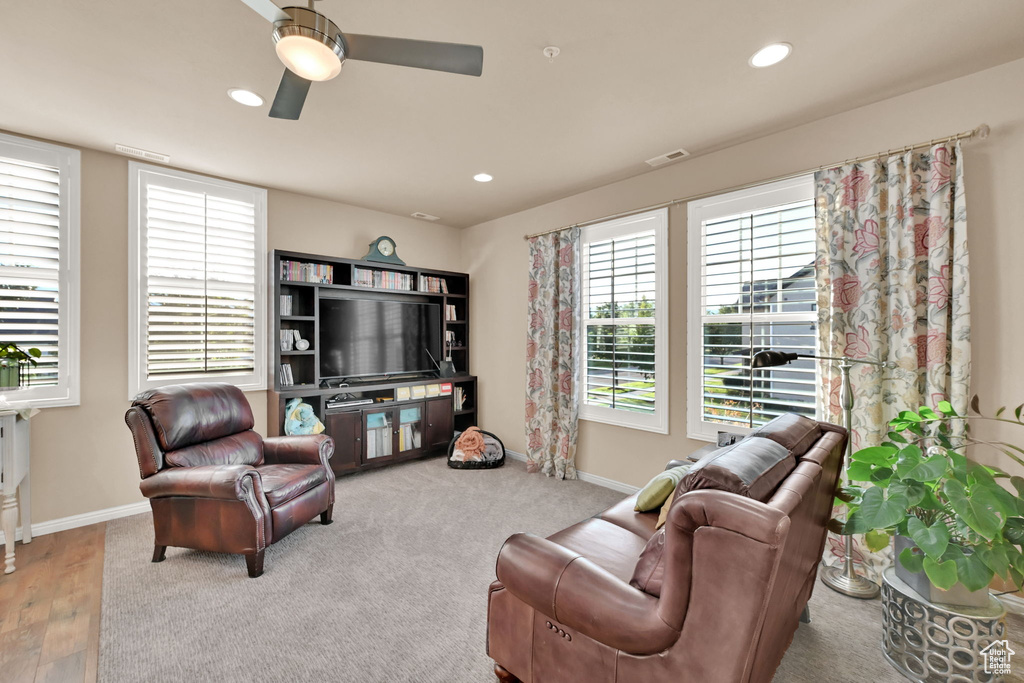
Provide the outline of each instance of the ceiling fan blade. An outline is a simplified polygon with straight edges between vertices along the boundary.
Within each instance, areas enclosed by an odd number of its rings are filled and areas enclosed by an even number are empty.
[[[481,76],[483,61],[483,48],[479,46],[405,39],[355,34],[342,34],[347,45],[346,57],[350,59],[426,69],[475,76]]]
[[[291,19],[288,15],[270,0],[242,0],[246,5],[272,23],[278,21],[282,21]]]
[[[297,120],[300,116],[311,82],[297,75],[289,69],[285,69],[275,98],[269,113],[270,117],[293,120]]]

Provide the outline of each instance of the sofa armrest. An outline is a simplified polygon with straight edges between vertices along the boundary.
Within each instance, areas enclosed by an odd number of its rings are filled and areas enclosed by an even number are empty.
[[[648,655],[664,651],[678,639],[680,631],[665,624],[658,615],[657,598],[636,589],[580,555],[548,540],[529,534],[515,534],[506,541],[498,556],[496,571],[498,580],[516,597],[554,620],[610,647],[633,654]]]
[[[307,464],[329,466],[328,462],[334,452],[334,442],[332,438],[324,434],[310,435],[271,437],[264,439],[264,459],[267,464]]]
[[[168,468],[142,480],[140,488],[146,498],[189,497],[244,501],[255,487],[261,491],[259,474],[255,468],[247,465],[211,465],[195,467],[176,467]]]
[[[671,507],[667,522],[680,531],[692,534],[700,527],[714,527],[731,531],[772,546],[777,546],[784,540],[788,527],[788,518],[785,513],[757,500],[724,491],[706,489],[686,493]]]

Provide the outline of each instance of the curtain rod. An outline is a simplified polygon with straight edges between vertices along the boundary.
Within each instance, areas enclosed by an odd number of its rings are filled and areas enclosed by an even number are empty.
[[[717,195],[751,188],[768,183],[787,180],[806,175],[810,173],[846,164],[858,163],[891,155],[896,152],[906,153],[915,149],[932,146],[941,142],[949,142],[974,138],[986,139],[992,130],[987,124],[981,124],[976,128],[956,134],[902,147],[896,148],[835,163],[822,165],[818,167],[715,191],[693,195],[582,222],[523,236],[526,240],[575,227],[582,227],[606,221],[629,216]]]

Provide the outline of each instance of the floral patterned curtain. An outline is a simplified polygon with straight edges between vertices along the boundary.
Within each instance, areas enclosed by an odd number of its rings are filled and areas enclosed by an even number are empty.
[[[970,351],[970,316],[964,170],[959,142],[941,144],[898,155],[824,170],[816,173],[817,233],[817,278],[820,355],[896,362],[895,371],[857,364],[850,373],[855,396],[852,437],[854,450],[878,444],[887,433],[887,423],[902,410],[949,400],[957,411],[966,415],[969,397]],[[823,363],[821,401],[824,420],[842,423],[839,393],[841,379],[837,366]],[[861,537],[854,537],[854,560],[868,577],[880,583],[882,570],[892,562],[891,548],[875,554],[868,551]],[[842,538],[830,534],[824,560],[832,566],[844,560]]]
[[[580,321],[579,291],[579,228],[571,228],[529,239],[530,263],[528,306],[526,418],[527,466],[529,472],[540,472],[561,479],[576,479],[575,458],[578,428],[579,404],[576,388]]]

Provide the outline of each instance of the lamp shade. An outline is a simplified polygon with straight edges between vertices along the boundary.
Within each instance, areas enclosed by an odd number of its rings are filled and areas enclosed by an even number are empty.
[[[753,357],[751,363],[751,368],[755,369],[769,367],[780,366],[791,362],[798,359],[798,354],[792,353],[769,350],[757,352]]]

